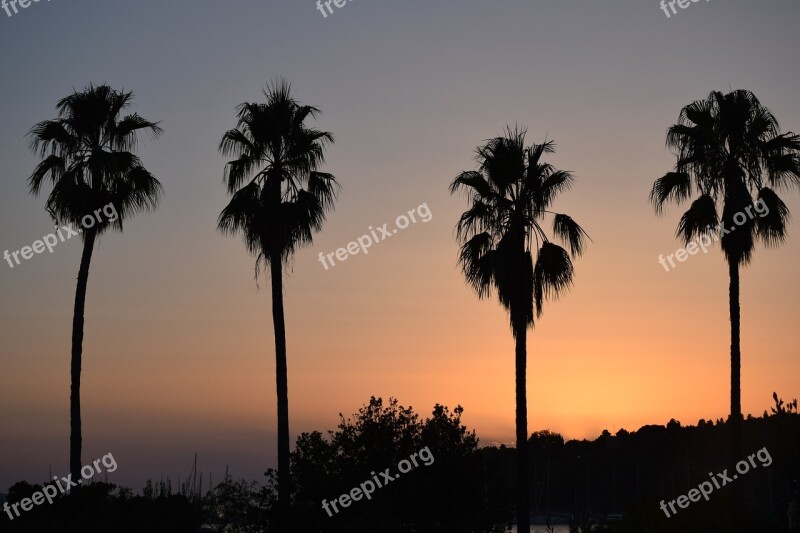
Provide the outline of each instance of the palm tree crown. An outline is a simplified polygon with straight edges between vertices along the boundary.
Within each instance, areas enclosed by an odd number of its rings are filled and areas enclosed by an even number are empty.
[[[28,180],[31,192],[37,196],[49,176],[54,186],[46,202],[46,208],[56,222],[78,225],[84,217],[109,204],[113,204],[119,216],[114,221],[102,220],[91,229],[97,236],[112,227],[121,231],[124,220],[140,211],[156,207],[163,191],[161,184],[143,167],[139,158],[131,152],[136,146],[139,132],[147,132],[155,139],[162,131],[158,124],[146,120],[135,113],[120,118],[120,114],[132,103],[132,92],[116,91],[106,85],[89,87],[64,98],[57,103],[58,119],[39,122],[30,130],[31,148],[43,158]]]
[[[667,145],[678,153],[676,168],[655,182],[649,199],[660,214],[667,202],[683,203],[697,191],[699,195],[680,219],[677,235],[687,244],[698,236],[710,234],[720,225],[728,230],[735,227],[735,231],[722,232],[721,245],[727,261],[743,266],[750,262],[756,239],[768,246],[779,245],[785,240],[789,211],[776,192],[800,185],[800,137],[790,132],[781,135],[777,119],[750,91],[737,90],[726,94],[712,91],[706,99],[693,102],[682,109],[678,123],[668,128]],[[754,204],[754,198],[767,207],[763,216],[749,218],[742,224],[734,224],[734,217]]]
[[[558,194],[569,189],[574,181],[572,174],[542,161],[544,154],[554,153],[555,146],[552,141],[525,146],[525,130],[507,129],[505,136],[492,139],[476,150],[479,170],[462,172],[450,185],[451,192],[465,190],[472,205],[461,217],[457,225],[457,235],[462,244],[459,260],[468,282],[481,298],[487,297],[494,287],[502,305],[509,311],[511,326],[515,333],[534,324],[534,304],[537,316],[541,316],[544,299],[557,296],[571,285],[574,271],[570,255],[579,255],[584,251],[587,234],[571,217],[547,210]],[[553,233],[571,248],[569,252],[549,239],[543,225],[546,216],[551,216]],[[535,264],[532,256],[536,250]]]
[[[239,106],[237,127],[226,132],[220,144],[220,151],[226,156],[235,158],[226,165],[225,180],[229,193],[234,196],[220,215],[218,223],[220,230],[227,234],[241,232],[250,251],[257,257],[256,268],[262,263],[267,264],[275,257],[285,261],[301,246],[312,242],[313,232],[320,230],[336,196],[338,184],[333,175],[316,170],[324,160],[324,147],[333,140],[332,134],[307,127],[304,122],[309,118],[315,118],[319,112],[317,108],[298,104],[290,95],[290,86],[282,80],[265,91],[267,103],[244,103]]]

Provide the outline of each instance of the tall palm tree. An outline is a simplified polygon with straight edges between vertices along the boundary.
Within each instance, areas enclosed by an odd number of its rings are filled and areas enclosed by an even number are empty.
[[[464,191],[472,206],[461,216],[456,228],[457,237],[461,244],[459,262],[468,283],[481,298],[488,297],[494,288],[500,302],[508,311],[516,346],[515,354],[516,370],[517,526],[520,533],[530,531],[527,443],[526,331],[542,313],[544,301],[557,297],[571,286],[574,272],[571,257],[583,253],[588,235],[571,217],[547,210],[557,195],[570,188],[574,180],[570,172],[559,170],[542,161],[543,155],[555,152],[553,141],[525,146],[526,130],[507,128],[505,135],[490,140],[476,151],[479,170],[461,172],[450,185],[450,192]],[[542,225],[545,218],[551,218],[553,233],[570,247],[570,252],[549,240]]]
[[[83,247],[76,288],[72,332],[70,418],[70,471],[74,479],[80,479],[82,438],[80,393],[85,300],[90,265],[96,239],[107,230],[115,229],[121,232],[125,220],[144,210],[155,209],[162,193],[162,185],[143,166],[139,158],[133,154],[140,132],[147,132],[155,139],[162,131],[157,123],[148,121],[135,113],[120,117],[121,113],[132,104],[133,92],[116,91],[106,85],[91,85],[64,98],[57,103],[58,118],[40,122],[30,130],[31,148],[42,159],[28,179],[31,194],[38,195],[46,181],[52,181],[52,189],[46,203],[46,209],[57,224],[69,223],[77,229],[87,217],[95,217],[92,226],[81,232]],[[116,218],[98,216],[111,204]]]
[[[667,202],[683,203],[697,191],[697,196],[680,220],[676,234],[687,245],[695,239],[705,237],[709,239],[721,232],[720,243],[730,271],[729,308],[731,327],[731,371],[730,418],[734,431],[734,441],[742,417],[740,383],[741,350],[740,345],[740,301],[739,282],[740,268],[749,264],[757,239],[767,246],[777,246],[785,241],[790,211],[775,191],[800,186],[800,137],[790,132],[781,135],[778,121],[751,91],[737,90],[729,93],[711,92],[706,99],[693,102],[682,109],[677,123],[668,128],[666,145],[676,152],[677,162],[674,170],[655,181],[650,194],[650,200],[659,215]],[[760,208],[757,216],[744,216],[753,213],[754,198]]]
[[[243,103],[238,107],[237,126],[224,134],[219,149],[224,156],[235,158],[226,164],[224,178],[231,199],[218,218],[218,229],[226,234],[241,234],[249,251],[256,256],[256,272],[268,267],[271,280],[273,322],[274,326],[278,415],[278,499],[285,516],[290,500],[288,386],[282,274],[284,266],[300,246],[312,244],[312,234],[322,228],[327,212],[331,209],[339,186],[334,176],[317,170],[324,161],[324,147],[333,141],[332,134],[307,127],[306,119],[318,117],[318,108],[299,104],[292,96],[289,84],[282,79],[265,89],[266,103]]]

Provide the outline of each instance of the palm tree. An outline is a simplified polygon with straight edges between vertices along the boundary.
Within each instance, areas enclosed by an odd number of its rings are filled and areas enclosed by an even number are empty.
[[[283,267],[300,246],[311,244],[313,233],[321,229],[328,211],[332,209],[338,187],[335,176],[316,170],[324,161],[324,147],[333,141],[332,134],[309,128],[305,123],[307,119],[318,117],[318,108],[299,104],[290,94],[290,85],[282,79],[264,91],[267,103],[243,103],[238,107],[237,126],[225,133],[219,147],[222,154],[233,159],[226,164],[224,178],[231,199],[218,218],[218,229],[226,234],[241,233],[249,252],[256,256],[256,273],[269,267],[272,292],[272,311],[275,339],[278,422],[278,499],[285,516],[290,500],[288,383],[283,294]]]
[[[683,203],[697,191],[698,195],[679,221],[676,235],[687,245],[695,239],[704,237],[709,240],[721,233],[720,243],[730,272],[729,307],[731,326],[731,371],[730,416],[735,442],[737,429],[742,418],[740,384],[740,303],[739,280],[740,268],[749,264],[757,239],[767,246],[777,246],[785,241],[790,211],[775,191],[800,186],[800,137],[792,133],[781,134],[777,120],[750,91],[738,90],[729,93],[711,92],[706,99],[693,102],[682,109],[677,123],[668,129],[666,145],[676,152],[677,162],[674,170],[655,181],[649,198],[659,215],[667,202]],[[754,197],[758,206],[758,217],[753,216]]]
[[[574,271],[570,255],[577,256],[583,252],[588,236],[582,228],[567,215],[547,211],[557,195],[570,188],[574,181],[571,172],[559,170],[541,160],[544,154],[554,153],[555,145],[550,141],[525,147],[526,130],[508,128],[503,136],[492,139],[476,150],[480,170],[461,172],[450,185],[450,193],[464,190],[472,206],[460,216],[456,229],[457,237],[461,244],[459,262],[468,283],[481,298],[488,297],[492,289],[496,290],[500,302],[509,313],[510,325],[515,339],[516,387],[517,507],[518,532],[529,532],[529,479],[527,451],[526,333],[534,323],[534,306],[536,318],[541,317],[544,301],[557,297],[571,287]],[[545,217],[552,217],[553,231],[570,248],[570,252],[549,240],[542,224]]]
[[[30,131],[31,149],[42,159],[28,179],[31,194],[38,195],[48,178],[53,186],[45,207],[56,224],[68,223],[75,227],[88,226],[81,233],[83,245],[75,298],[72,333],[70,416],[70,471],[75,479],[80,479],[82,438],[81,429],[80,393],[85,301],[89,270],[96,239],[107,230],[114,229],[122,232],[125,220],[142,211],[155,208],[162,193],[162,185],[143,167],[139,158],[133,154],[140,132],[147,132],[155,139],[162,131],[158,124],[146,120],[135,113],[120,118],[120,114],[132,104],[133,92],[116,91],[105,85],[91,85],[64,98],[57,103],[58,118],[37,123]],[[94,219],[90,228],[85,221],[88,217]],[[105,211],[113,205],[111,216]],[[99,217],[101,211],[107,217]]]

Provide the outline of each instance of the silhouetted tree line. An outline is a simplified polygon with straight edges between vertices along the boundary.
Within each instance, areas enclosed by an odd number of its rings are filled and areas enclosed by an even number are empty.
[[[294,506],[290,518],[291,530],[301,532],[403,532],[481,532],[504,531],[496,525],[509,516],[513,494],[507,481],[512,474],[494,475],[494,461],[478,449],[478,438],[460,422],[463,409],[459,406],[451,412],[446,406],[436,405],[428,418],[423,419],[410,407],[402,407],[394,398],[387,401],[374,397],[351,418],[342,417],[337,431],[304,433],[297,439],[295,451],[290,455]],[[277,473],[270,469],[261,484],[227,479],[203,496],[193,497],[184,486],[174,493],[170,482],[148,483],[140,497],[107,483],[95,483],[73,495],[58,498],[54,504],[37,507],[8,523],[10,532],[71,531],[86,533],[101,532],[202,532],[251,533],[275,530],[282,512],[278,505]],[[427,465],[420,461],[414,469],[375,490],[369,501],[362,499],[331,517],[322,509],[322,499],[333,500],[390,467],[392,477],[397,474],[399,462],[427,447],[433,460]],[[9,496],[9,503],[16,503],[42,488],[21,482],[13,486]]]
[[[616,515],[622,518],[608,531],[628,531],[640,533],[650,531],[747,532],[788,531],[788,513],[793,499],[797,506],[797,481],[800,477],[800,417],[795,410],[760,418],[749,418],[743,422],[743,456],[730,458],[730,422],[700,420],[697,426],[683,426],[673,419],[665,426],[647,425],[632,433],[622,429],[613,435],[606,431],[594,441],[563,441],[560,435],[545,431],[534,433],[530,440],[532,492],[531,511],[538,517],[567,518],[571,524],[582,520],[601,524]],[[758,459],[754,459],[757,465],[727,486],[714,490],[707,503],[703,498],[667,519],[659,506],[660,500],[671,501],[710,479],[709,473],[717,474],[727,469],[729,475],[736,474],[735,464],[765,447],[773,461],[768,467]],[[743,505],[735,506],[731,503],[733,485],[739,485],[744,495]]]
[[[796,509],[800,474],[800,419],[795,401],[786,404],[775,395],[776,406],[759,418],[748,417],[743,424],[745,457],[729,459],[730,422],[700,420],[697,426],[683,426],[673,419],[665,426],[647,425],[636,431],[603,432],[595,441],[565,441],[561,435],[546,430],[533,433],[528,442],[531,509],[535,523],[570,524],[573,532],[781,532],[788,531],[788,511],[793,501]],[[464,409],[436,405],[424,420],[409,407],[374,397],[351,418],[342,417],[336,431],[304,433],[297,440],[291,459],[293,511],[290,522],[293,532],[502,532],[515,513],[515,449],[503,446],[479,448],[478,436],[460,421]],[[279,515],[276,472],[269,470],[263,483],[235,481],[229,477],[204,495],[194,494],[183,484],[174,492],[170,481],[148,482],[141,496],[109,483],[93,483],[74,495],[57,498],[54,504],[39,506],[12,521],[3,520],[3,530],[13,533],[54,531],[97,532],[195,532],[256,533],[272,531]],[[709,473],[735,472],[735,463],[766,447],[773,463],[768,467],[759,465],[733,482],[744,487],[745,507],[732,505],[730,486],[713,491],[708,502],[702,499],[668,519],[659,508],[660,500],[673,500],[709,478]],[[368,502],[364,498],[330,516],[322,509],[322,500],[333,501],[388,467],[396,475],[398,462],[427,447],[434,460],[416,467],[375,491]],[[42,488],[22,481],[11,488],[8,503],[16,503]]]
[[[507,312],[515,343],[515,460],[506,449],[477,451],[477,438],[460,425],[460,409],[452,413],[437,405],[431,418],[420,422],[412,412],[374,399],[352,422],[346,420],[326,440],[319,432],[301,436],[295,453],[291,455],[283,272],[298,250],[311,244],[334,206],[341,185],[333,174],[321,171],[333,135],[310,125],[321,110],[296,101],[286,80],[278,80],[265,89],[263,102],[243,102],[237,109],[235,126],[224,133],[218,148],[227,161],[222,175],[230,200],[217,219],[220,232],[242,237],[258,272],[270,273],[276,369],[278,467],[261,490],[227,480],[206,499],[175,500],[176,512],[191,512],[216,530],[257,532],[246,521],[271,522],[272,530],[290,531],[290,520],[316,530],[342,531],[355,527],[369,532],[380,516],[380,531],[481,531],[505,513],[509,493],[514,499],[519,533],[529,533],[531,504],[535,514],[558,512],[580,516],[586,531],[591,513],[616,513],[634,501],[671,495],[682,484],[683,466],[689,486],[693,474],[726,456],[719,442],[728,434],[727,460],[736,462],[750,446],[763,447],[759,440],[780,438],[778,421],[741,423],[741,314],[740,271],[750,263],[757,243],[774,248],[786,242],[790,212],[778,193],[800,187],[800,134],[781,132],[777,118],[748,90],[714,91],[682,108],[665,139],[675,158],[675,167],[654,182],[649,199],[658,214],[670,203],[682,204],[698,194],[680,220],[677,233],[690,255],[697,252],[696,240],[718,238],[728,266],[731,334],[729,426],[705,423],[683,430],[676,422],[665,428],[645,427],[635,434],[605,434],[592,443],[564,443],[557,434],[535,433],[530,451],[527,412],[527,331],[542,314],[545,302],[564,294],[574,282],[573,258],[583,254],[590,236],[568,215],[551,211],[553,200],[573,186],[575,176],[544,161],[556,148],[552,141],[527,145],[525,128],[509,129],[476,149],[477,169],[460,172],[450,185],[450,193],[464,192],[470,205],[457,221],[458,260],[468,285],[483,299],[495,295]],[[142,133],[158,138],[161,126],[129,111],[133,93],[91,84],[57,102],[58,117],[37,123],[29,132],[30,147],[41,160],[28,178],[29,191],[36,196],[50,189],[45,206],[54,223],[78,225],[109,204],[120,216],[85,227],[75,295],[70,362],[70,471],[77,480],[82,463],[81,372],[83,361],[85,300],[96,239],[142,212],[157,208],[163,190],[160,181],[147,170],[134,151]],[[411,476],[425,481],[420,489],[403,479],[380,492],[369,511],[341,513],[320,522],[314,500],[345,481],[356,483],[377,460],[395,460],[412,446],[440,446],[440,465]],[[776,523],[787,492],[785,479],[763,481],[756,472],[746,491],[739,482],[728,517],[747,509]],[[83,498],[110,499],[127,509],[172,497],[171,490],[140,500],[102,484]],[[776,405],[778,420],[792,420],[798,404]],[[742,218],[756,203],[767,208],[759,217]],[[148,513],[136,513],[120,527],[129,528]],[[744,523],[738,518],[720,530],[728,532]]]

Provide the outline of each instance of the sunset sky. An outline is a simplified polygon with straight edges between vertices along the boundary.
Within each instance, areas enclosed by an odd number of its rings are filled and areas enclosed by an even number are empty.
[[[727,267],[718,248],[665,272],[657,258],[681,248],[673,233],[683,209],[673,207],[658,218],[647,201],[652,182],[674,166],[674,157],[664,146],[666,128],[676,121],[681,107],[715,90],[750,89],[776,115],[784,131],[800,131],[797,0],[699,2],[667,19],[657,0],[449,2],[354,0],[324,19],[313,2],[58,0],[35,3],[10,18],[0,11],[0,117],[0,252],[18,250],[53,230],[42,197],[29,196],[26,181],[37,162],[24,135],[38,121],[56,117],[55,102],[92,81],[135,91],[134,112],[161,122],[165,132],[159,140],[142,139],[138,155],[166,189],[158,211],[129,220],[124,233],[105,234],[96,249],[89,275],[82,383],[84,463],[111,451],[120,467],[108,480],[140,490],[147,477],[186,477],[197,451],[201,470],[220,480],[226,466],[235,477],[254,479],[276,463],[276,412],[273,332],[268,278],[254,281],[253,262],[240,240],[216,232],[216,218],[227,201],[217,143],[234,124],[237,104],[262,99],[261,88],[281,75],[289,80],[299,101],[322,108],[316,126],[336,135],[323,169],[336,175],[344,189],[322,233],[291,264],[285,284],[292,442],[303,431],[334,429],[340,412],[349,415],[374,396],[392,397],[426,415],[436,403],[465,407],[463,420],[487,445],[514,441],[514,345],[506,314],[494,299],[480,301],[466,285],[458,267],[454,226],[467,201],[447,191],[459,171],[475,169],[474,148],[509,125],[527,126],[529,143],[555,139],[554,166],[575,172],[578,184],[553,205],[584,226],[594,242],[576,264],[575,286],[562,300],[550,303],[528,339],[529,430],[554,430],[571,439],[677,419],[685,424],[728,415],[730,377]],[[81,242],[74,238],[13,268],[0,263],[0,406],[0,493],[20,478],[38,482],[68,471],[70,334]],[[795,222],[782,249],[758,250],[742,277],[742,411],[759,415],[770,406],[773,390],[788,400],[800,396],[800,286],[795,282],[800,251],[800,227]],[[433,215],[326,272],[316,256],[332,251],[425,202]],[[793,215],[800,216],[800,192],[782,193]]]

